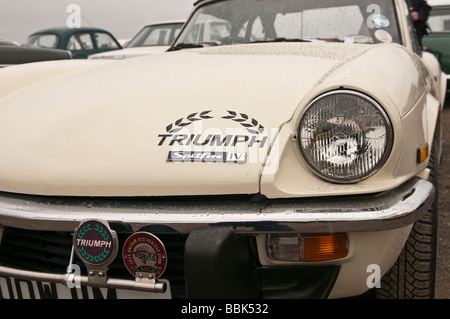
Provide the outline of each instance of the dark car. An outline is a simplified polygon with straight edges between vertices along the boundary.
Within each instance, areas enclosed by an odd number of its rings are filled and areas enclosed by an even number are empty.
[[[120,44],[112,34],[104,29],[87,27],[83,28],[55,28],[43,30],[34,33],[29,36],[26,43],[44,48],[62,49],[71,51],[72,55],[74,59],[86,59],[89,55],[97,53],[120,49],[122,48]]]
[[[70,52],[66,50],[50,49],[46,49],[33,46],[10,41],[0,40],[0,67],[8,66],[26,63],[55,60],[72,59],[72,56]]]

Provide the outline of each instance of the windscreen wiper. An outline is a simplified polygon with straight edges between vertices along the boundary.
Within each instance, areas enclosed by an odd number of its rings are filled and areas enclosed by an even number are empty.
[[[192,48],[203,48],[204,46],[203,44],[187,43],[180,43],[172,47],[167,50],[168,52],[172,51],[183,50],[181,49]]]
[[[189,48],[202,48],[206,45],[212,46],[216,46],[221,44],[220,41],[201,41],[203,42],[193,43],[180,43],[168,49],[167,51],[174,51]]]
[[[277,38],[275,38],[263,40],[259,40],[250,42],[251,43],[263,43],[280,42],[312,42],[312,40],[310,39],[292,38],[289,38],[279,37]]]

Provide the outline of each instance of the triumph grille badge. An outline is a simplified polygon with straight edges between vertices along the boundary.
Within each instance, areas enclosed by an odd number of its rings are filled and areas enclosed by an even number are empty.
[[[73,241],[76,254],[87,266],[94,266],[105,267],[111,263],[117,255],[118,247],[118,240],[115,232],[110,229],[108,222],[100,220],[84,220],[74,232]]]
[[[165,270],[167,265],[167,255],[166,250],[162,242],[157,237],[150,233],[144,232],[137,232],[130,236],[125,242],[123,246],[122,256],[125,265],[129,272],[134,276],[138,273],[151,273],[155,275],[155,278],[159,278]]]

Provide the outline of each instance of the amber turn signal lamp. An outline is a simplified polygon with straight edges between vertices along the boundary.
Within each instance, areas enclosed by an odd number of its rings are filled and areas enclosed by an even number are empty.
[[[348,253],[348,238],[346,233],[337,233],[333,234],[303,234],[303,238],[304,260],[308,262],[315,261],[322,261],[336,259],[345,257]]]
[[[267,249],[269,258],[274,260],[287,261],[294,261],[308,262],[332,260],[345,257],[348,253],[348,237],[346,233],[310,233],[306,234],[271,234],[268,236]]]
[[[418,148],[417,153],[417,163],[419,163],[419,164],[423,162],[428,158],[429,152],[429,148],[428,143],[427,143]]]

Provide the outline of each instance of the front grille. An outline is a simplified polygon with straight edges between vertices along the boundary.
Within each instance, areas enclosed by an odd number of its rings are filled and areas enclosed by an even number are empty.
[[[0,263],[6,266],[12,267],[24,270],[61,274],[65,273],[70,260],[72,245],[72,233],[66,232],[57,232],[26,230],[14,228],[5,228],[2,240],[0,246]],[[173,298],[186,298],[186,294],[184,274],[184,248],[187,235],[171,234],[158,234],[154,233],[163,243],[167,251],[168,262],[167,267],[162,277],[169,280]],[[109,265],[108,276],[112,278],[126,279],[133,280],[134,278],[128,271],[124,265],[122,259],[122,245],[131,233],[122,232],[118,232],[119,244],[119,251],[115,260]],[[74,253],[74,258],[73,263],[78,264],[86,276],[86,268]]]

